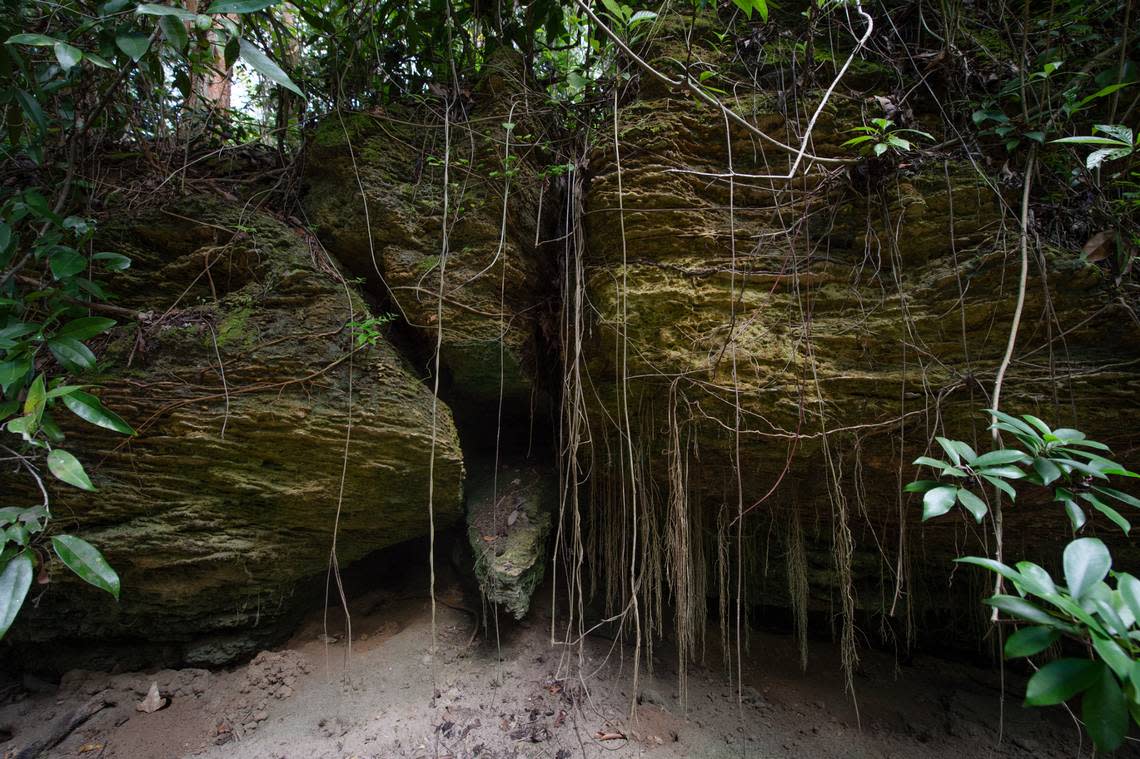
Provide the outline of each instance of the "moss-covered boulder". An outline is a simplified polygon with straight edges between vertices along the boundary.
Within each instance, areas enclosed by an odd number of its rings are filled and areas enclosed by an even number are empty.
[[[385,338],[355,350],[355,330],[347,324],[369,320],[370,309],[315,243],[267,215],[217,203],[187,201],[106,221],[101,246],[130,255],[134,265],[113,283],[118,306],[139,312],[139,322],[116,328],[112,341],[100,351],[107,374],[99,378],[102,400],[136,428],[138,436],[126,439],[75,428],[69,445],[86,463],[99,492],[84,494],[62,489],[54,495],[54,529],[80,534],[100,548],[123,578],[120,603],[58,572],[36,603],[27,605],[10,637],[21,644],[53,641],[36,655],[41,666],[66,665],[106,644],[118,644],[119,666],[162,661],[219,664],[250,652],[287,630],[309,581],[322,582],[333,550],[341,567],[372,551],[428,532],[428,457],[435,455],[434,509],[437,527],[462,516],[462,459],[450,412],[441,402],[434,410],[431,394]]]
[[[539,253],[549,236],[540,225],[545,189],[544,124],[521,104],[512,103],[521,69],[515,58],[503,54],[490,63],[478,87],[457,100],[445,120],[441,104],[418,108],[393,106],[379,111],[328,118],[316,130],[306,155],[304,207],[324,245],[356,275],[365,278],[392,313],[411,326],[424,365],[430,367],[438,335],[443,392],[458,413],[484,421],[497,408],[501,392],[505,409],[531,408],[535,403],[535,378],[544,337],[540,321],[554,306],[548,302],[554,278],[553,258]],[[546,215],[557,217],[555,199],[550,197]]]
[[[589,448],[595,560],[604,562],[630,540],[628,503],[641,503],[641,545],[668,545],[711,569],[692,581],[711,596],[735,590],[716,583],[716,562],[734,557],[738,513],[745,512],[742,533],[750,602],[772,606],[807,602],[823,616],[835,614],[849,597],[882,627],[936,632],[944,621],[965,630],[984,613],[978,601],[991,580],[981,572],[959,569],[952,583],[953,557],[993,549],[992,523],[977,525],[959,511],[922,526],[920,499],[899,492],[918,473],[910,464],[939,434],[989,446],[984,414],[1007,340],[1017,297],[1019,221],[1005,189],[968,160],[870,162],[824,171],[808,162],[792,181],[762,178],[787,171],[790,157],[735,126],[727,139],[724,118],[685,99],[651,91],[619,111],[620,167],[609,140],[592,156],[585,214],[583,325]],[[1122,462],[1140,462],[1140,373],[1135,364],[1140,338],[1134,304],[1099,266],[1081,260],[1080,252],[1047,246],[1033,258],[1018,341],[1002,395],[1002,408],[1079,428],[1112,446]],[[1005,555],[1055,564],[1070,533],[1064,510],[1039,490],[1004,507]],[[837,156],[847,122],[829,107],[811,137],[813,151]],[[758,127],[780,136],[788,131],[776,101],[737,103]],[[1110,540],[1124,563],[1137,561],[1136,548],[1096,513],[1090,530]],[[647,557],[648,588],[669,586],[674,578]],[[687,513],[691,529],[673,533],[677,513]],[[640,484],[632,502],[630,468]]]
[[[474,570],[484,597],[508,611],[517,619],[522,619],[529,608],[531,597],[544,576],[553,514],[556,510],[558,490],[554,473],[541,467],[528,465],[502,465],[495,478],[490,471],[469,481],[467,496],[468,539],[475,558]]]

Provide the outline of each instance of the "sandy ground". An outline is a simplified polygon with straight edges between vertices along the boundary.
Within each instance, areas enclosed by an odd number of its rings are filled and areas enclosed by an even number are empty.
[[[741,702],[720,668],[691,668],[687,709],[678,702],[676,671],[666,650],[655,651],[654,675],[642,674],[641,700],[630,724],[630,653],[604,637],[588,636],[582,647],[584,677],[577,676],[578,648],[550,645],[549,610],[534,609],[528,622],[501,627],[498,636],[472,638],[473,613],[441,603],[437,608],[438,658],[431,658],[431,612],[429,600],[404,588],[375,589],[352,600],[352,644],[350,657],[343,636],[326,637],[320,613],[307,619],[291,642],[231,671],[179,670],[121,674],[71,672],[57,687],[7,688],[0,723],[0,757],[35,756],[25,750],[66,726],[75,728],[42,756],[93,759],[201,757],[212,759],[335,759],[383,757],[449,758],[570,757],[818,757],[949,758],[1090,756],[1092,752],[1064,711],[1024,709],[1014,694],[1023,683],[1011,680],[1002,739],[998,740],[999,680],[994,672],[920,656],[902,669],[887,655],[867,651],[857,682],[858,714],[844,690],[837,653],[829,644],[814,643],[808,673],[800,672],[794,642],[786,636],[756,633],[752,637]],[[136,709],[154,682],[168,706],[149,714]],[[451,584],[439,596],[455,607],[474,606]]]

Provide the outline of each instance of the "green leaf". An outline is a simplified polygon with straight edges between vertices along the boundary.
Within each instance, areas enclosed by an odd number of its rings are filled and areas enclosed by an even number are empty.
[[[9,36],[4,44],[11,44],[26,45],[42,47],[54,46],[59,40],[42,34],[26,33]]]
[[[237,36],[229,38],[224,47],[224,63],[227,70],[232,68],[240,55],[240,40]]]
[[[1088,686],[1082,701],[1082,717],[1088,732],[1098,750],[1107,752],[1114,751],[1123,743],[1128,727],[1128,711],[1123,694],[1115,677],[1106,669],[1102,668],[1100,676]]]
[[[1097,583],[1105,578],[1111,566],[1111,556],[1105,544],[1100,539],[1088,537],[1075,540],[1066,545],[1063,555],[1063,567],[1070,594],[1078,600],[1083,596]]]
[[[1005,423],[1018,430],[1023,434],[1040,439],[1036,432],[1027,424],[1019,419],[1003,412],[992,409],[986,409],[986,412],[998,420]]]
[[[1101,659],[1123,680],[1128,680],[1132,669],[1133,660],[1116,642],[1109,638],[1098,635],[1094,633],[1091,637],[1094,648]]]
[[[985,473],[980,473],[981,477],[989,482],[1010,497],[1011,500],[1016,500],[1016,491],[1010,484],[999,478]]]
[[[81,317],[70,321],[56,332],[56,337],[70,337],[80,340],[85,340],[105,332],[117,324],[115,320],[104,317]]]
[[[1003,465],[983,468],[977,470],[979,474],[987,474],[991,476],[1017,480],[1025,478],[1026,476],[1025,472],[1016,466],[1012,465]]]
[[[281,0],[216,0],[205,12],[208,14],[246,14],[256,12],[278,4]]]
[[[89,369],[95,365],[95,355],[80,341],[71,337],[63,336],[49,339],[47,345],[54,356],[62,365],[73,371]]]
[[[1024,453],[1020,451],[1012,449],[1003,449],[989,452],[977,457],[973,464],[976,467],[986,467],[1017,463],[1027,460],[1029,457]]]
[[[117,415],[105,408],[97,397],[81,391],[75,391],[63,397],[63,403],[77,416],[94,425],[126,435],[133,435],[134,431],[128,424]]]
[[[1130,522],[1126,519],[1117,511],[1101,501],[1091,492],[1084,492],[1079,494],[1080,498],[1090,504],[1098,511],[1103,514],[1121,529],[1126,535],[1130,532],[1131,526]]]
[[[923,499],[923,521],[945,514],[952,508],[956,500],[957,488],[950,486],[940,486],[927,491]]]
[[[34,567],[31,557],[27,551],[23,551],[10,560],[4,567],[3,571],[0,575],[0,639],[4,636],[12,624],[24,601],[33,579]]]
[[[942,483],[937,481],[927,480],[919,480],[907,484],[904,488],[904,492],[911,493],[923,493],[932,488],[937,487]]]
[[[86,60],[98,67],[110,70],[114,70],[115,66],[104,58],[103,57],[93,53],[88,52],[84,54],[85,61]]]
[[[1060,639],[1060,634],[1057,630],[1041,626],[1020,628],[1007,639],[1004,648],[1004,654],[1006,658],[1012,658],[1032,656],[1044,650]]]
[[[87,261],[79,252],[71,248],[59,247],[50,255],[49,261],[53,276],[57,281],[83,272],[87,267]]]
[[[150,39],[148,35],[140,32],[125,32],[117,34],[115,40],[116,44],[119,49],[136,63],[140,61],[146,54],[150,45]],[[152,6],[155,7],[165,7],[163,6]]]
[[[23,414],[35,417],[37,420],[42,413],[46,400],[46,390],[44,374],[40,373],[35,379],[30,386],[23,405]]]
[[[57,478],[67,483],[84,490],[91,491],[95,490],[81,463],[71,454],[65,451],[57,449],[51,452],[47,459],[49,471]]]
[[[1136,508],[1140,508],[1140,500],[1128,494],[1113,488],[1102,486],[1094,486],[1093,490],[1121,501]]]
[[[184,21],[195,21],[198,14],[185,8],[158,4],[148,4],[141,4],[135,9],[136,14],[178,18]]]
[[[1009,614],[1016,618],[1037,624],[1055,627],[1062,627],[1061,621],[1053,617],[1044,610],[1032,603],[1020,597],[1007,595],[996,595],[984,601],[985,603]]]
[[[56,58],[63,70],[68,71],[80,62],[83,58],[83,52],[78,48],[61,41],[55,43],[53,47]]]
[[[982,567],[994,572],[1017,584],[1022,583],[1022,578],[1020,573],[1007,565],[992,559],[981,557],[963,557],[955,560],[956,563],[968,564]]]
[[[932,468],[941,469],[944,471],[953,469],[952,465],[945,461],[925,456],[921,456],[914,460],[913,464],[917,466],[927,466]]]
[[[166,15],[159,18],[159,24],[162,30],[164,36],[171,48],[178,52],[184,51],[189,44],[189,35],[185,23],[180,19],[172,15]]]
[[[1027,591],[1037,596],[1046,597],[1054,595],[1057,591],[1054,581],[1046,570],[1033,562],[1023,561],[1016,564],[1018,571],[1022,574],[1022,579],[1019,584]]]
[[[1093,685],[1107,671],[1100,662],[1080,659],[1061,659],[1047,664],[1034,674],[1027,686],[1025,704],[1031,706],[1048,706],[1062,703]]]
[[[1062,473],[1059,467],[1048,458],[1040,457],[1033,458],[1033,467],[1041,479],[1041,484],[1047,486],[1061,477]]]
[[[1140,622],[1140,580],[1130,574],[1123,573],[1118,576],[1118,589],[1125,602],[1135,618]]]
[[[278,65],[256,46],[243,38],[240,42],[240,55],[251,67],[270,80],[288,89],[303,98],[304,94]]]
[[[27,360],[14,360],[8,361],[0,362],[0,387],[6,395],[10,393],[12,387],[22,380],[31,371],[32,367],[31,361]]]
[[[988,507],[985,502],[972,492],[964,488],[957,489],[957,499],[974,517],[977,523],[981,523],[988,512]]]
[[[41,135],[46,134],[48,130],[47,120],[43,111],[35,97],[23,90],[16,90],[16,96],[20,103],[22,109],[25,113],[32,121],[38,131]]]
[[[100,252],[92,255],[92,260],[101,261],[106,261],[104,265],[106,269],[114,271],[120,271],[128,269],[131,264],[131,259],[124,255],[112,252]]]
[[[60,535],[51,537],[54,550],[64,564],[83,580],[94,586],[110,593],[118,600],[120,593],[120,579],[115,571],[96,548],[82,539],[68,535]]]

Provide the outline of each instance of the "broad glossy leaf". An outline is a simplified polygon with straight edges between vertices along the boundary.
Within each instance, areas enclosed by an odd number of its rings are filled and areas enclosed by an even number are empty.
[[[79,461],[71,453],[57,449],[51,452],[47,459],[49,471],[59,479],[78,488],[89,491],[95,491],[94,487]]]
[[[51,542],[56,553],[64,564],[83,580],[94,586],[110,593],[118,600],[120,592],[120,581],[118,575],[96,548],[80,538],[68,535],[52,536]]]
[[[70,321],[64,325],[56,332],[56,336],[65,336],[74,338],[78,340],[85,340],[105,332],[116,324],[115,320],[103,317],[81,317]]]
[[[58,39],[41,34],[29,33],[11,35],[5,42],[5,44],[14,44],[44,47],[52,46],[58,42]]]
[[[1136,508],[1140,508],[1140,500],[1128,494],[1113,488],[1105,486],[1094,486],[1093,490],[1097,492],[1114,498]]]
[[[9,393],[11,388],[26,377],[32,368],[31,362],[27,360],[15,360],[0,362],[0,388],[5,394]]]
[[[1095,600],[1094,607],[1098,615],[1106,624],[1110,632],[1123,639],[1128,637],[1129,630],[1127,625],[1116,611],[1111,604],[1111,593],[1108,593],[1106,598],[1099,598]]]
[[[1051,596],[1057,592],[1056,585],[1047,571],[1033,562],[1023,561],[1016,565],[1023,578],[1020,584],[1024,589],[1033,594],[1042,597]]]
[[[1091,492],[1084,492],[1079,494],[1080,498],[1090,504],[1098,511],[1103,514],[1115,524],[1127,535],[1130,531],[1131,527],[1130,522],[1126,519],[1117,511],[1101,501]]]
[[[97,397],[82,391],[75,391],[63,397],[63,403],[77,416],[94,425],[126,435],[134,435],[134,430],[116,414],[105,408]]]
[[[1007,613],[1018,619],[1041,625],[1056,627],[1063,627],[1062,621],[1054,618],[1045,611],[1031,602],[1017,596],[1003,595],[996,595],[986,600],[985,603]]]
[[[1062,473],[1060,469],[1055,463],[1048,459],[1043,457],[1035,457],[1033,460],[1033,468],[1041,478],[1041,484],[1047,486],[1061,477]]]
[[[1039,653],[1047,648],[1060,639],[1060,634],[1057,630],[1041,626],[1020,628],[1007,639],[1004,648],[1004,654],[1006,658],[1028,657]]]
[[[59,247],[49,257],[50,268],[55,279],[60,280],[83,272],[87,267],[87,259],[73,248]]]
[[[178,52],[184,51],[187,47],[189,43],[189,35],[184,21],[177,17],[172,15],[166,15],[159,18],[159,24],[162,30],[164,37],[171,48]]]
[[[206,11],[207,14],[244,14],[256,12],[278,4],[281,0],[215,0]]]
[[[1052,432],[1051,428],[1041,419],[1033,415],[1027,414],[1020,415],[1024,420],[1037,429],[1037,431],[1043,434],[1051,434]]]
[[[1118,575],[1118,589],[1125,602],[1128,606],[1136,620],[1140,621],[1140,580],[1130,574],[1124,573]]]
[[[120,32],[115,39],[116,44],[119,49],[136,63],[142,59],[146,54],[150,45],[150,40],[149,36],[140,32]]]
[[[923,521],[945,514],[952,508],[956,500],[957,488],[950,486],[940,486],[927,491],[923,499]]]
[[[1100,539],[1088,537],[1075,540],[1066,545],[1063,555],[1064,573],[1070,594],[1078,600],[1096,584],[1106,577],[1111,566],[1111,556],[1105,544]]]
[[[82,342],[71,337],[54,337],[46,342],[48,347],[57,360],[67,368],[74,371],[88,369],[95,365],[95,355]]]
[[[239,41],[240,49],[240,56],[256,71],[272,81],[288,89],[303,98],[304,94],[292,81],[284,71],[270,58],[256,46],[243,38]]]
[[[937,481],[927,480],[919,480],[907,484],[904,488],[904,492],[911,493],[923,493],[932,488],[937,487],[942,483]]]
[[[83,58],[83,52],[78,48],[61,41],[55,43],[53,47],[57,60],[64,71],[68,71],[80,62]]]
[[[1010,465],[1003,465],[999,466],[988,467],[977,470],[980,474],[987,474],[991,476],[1015,480],[1021,479],[1026,476],[1025,472],[1016,466]]]
[[[142,15],[165,16],[171,16],[186,21],[193,21],[198,17],[196,13],[185,8],[158,4],[141,4],[136,8],[135,12]]]
[[[46,390],[44,374],[40,373],[33,381],[25,398],[23,409],[25,415],[32,416],[38,419],[43,410],[46,400]]]
[[[957,489],[957,499],[974,517],[977,523],[981,523],[988,512],[988,507],[984,501],[972,492],[964,488]]]
[[[28,552],[24,551],[9,560],[0,573],[0,639],[4,636],[14,621],[31,585],[34,572],[34,565]]]
[[[1027,424],[1023,421],[1003,412],[992,409],[986,409],[986,413],[1001,421],[1022,433],[1034,437],[1038,437],[1036,432]]]
[[[974,464],[975,467],[985,467],[1002,465],[1015,463],[1028,460],[1028,456],[1020,451],[1012,449],[1003,449],[989,452],[978,456]]]
[[[981,477],[1003,492],[1012,500],[1016,500],[1016,491],[1009,483],[998,477],[982,473]]]
[[[945,474],[958,471],[950,463],[937,459],[925,456],[922,456],[915,459],[913,463],[917,466],[927,466],[932,468],[939,469]]]
[[[1025,705],[1034,706],[1043,706],[1059,704],[1090,687],[1107,671],[1102,663],[1085,659],[1061,659],[1047,664],[1034,674],[1027,685]]]
[[[1093,633],[1091,637],[1094,648],[1102,660],[1123,680],[1128,679],[1131,673],[1133,662],[1132,658],[1115,641]]]
[[[1102,668],[1100,675],[1087,689],[1082,700],[1082,717],[1086,728],[1098,751],[1115,751],[1123,742],[1128,729],[1129,716],[1124,696],[1116,679],[1107,669]]]
[[[92,255],[92,260],[104,262],[104,267],[109,270],[114,271],[121,271],[129,268],[131,264],[131,259],[123,254],[112,252],[100,252]]]
[[[1016,583],[1020,584],[1022,580],[1021,574],[1016,570],[1002,563],[992,559],[981,557],[963,557],[955,560],[958,563],[968,564],[982,567],[994,572]]]

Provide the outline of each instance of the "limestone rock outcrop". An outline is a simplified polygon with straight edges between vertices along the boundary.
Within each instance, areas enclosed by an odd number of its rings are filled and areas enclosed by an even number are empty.
[[[428,532],[428,457],[435,455],[434,509],[437,527],[455,522],[462,514],[463,462],[449,408],[440,402],[433,413],[432,395],[385,337],[353,350],[359,330],[348,325],[371,318],[363,299],[313,241],[265,214],[212,202],[186,201],[105,222],[101,244],[130,256],[134,265],[115,281],[116,305],[140,312],[139,324],[123,324],[99,352],[109,374],[95,378],[103,401],[136,428],[137,436],[127,439],[78,427],[70,431],[68,445],[81,452],[99,492],[90,494],[59,488],[53,506],[55,529],[77,532],[101,549],[123,579],[120,603],[58,572],[36,604],[28,604],[10,635],[17,645],[53,640],[37,657],[57,656],[62,666],[86,648],[118,644],[117,666],[171,661],[214,665],[249,654],[290,629],[302,592],[323,584],[333,546],[342,567],[366,553]]]

